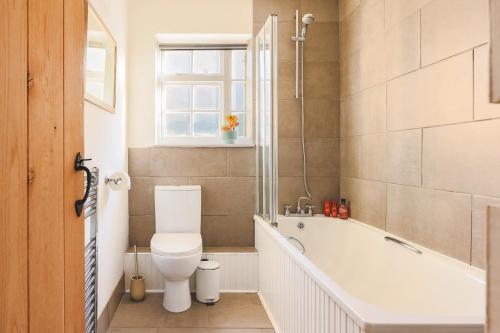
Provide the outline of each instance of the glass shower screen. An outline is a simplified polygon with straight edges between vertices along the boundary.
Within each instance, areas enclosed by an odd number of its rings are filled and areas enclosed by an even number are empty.
[[[277,216],[277,146],[277,130],[278,108],[277,103],[278,99],[277,92],[277,16],[273,14],[269,16],[264,25],[256,37],[255,46],[256,54],[255,59],[256,67],[255,71],[256,79],[256,109],[257,129],[256,133],[257,141],[256,157],[257,171],[257,210],[259,214],[271,223],[275,223]]]

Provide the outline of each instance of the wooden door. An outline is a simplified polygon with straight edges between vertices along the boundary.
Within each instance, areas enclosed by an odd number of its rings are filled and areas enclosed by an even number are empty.
[[[2,274],[0,305],[0,332],[84,332],[84,297],[83,218],[76,215],[73,203],[83,195],[83,176],[73,170],[76,153],[83,152],[83,66],[86,24],[86,2],[82,0],[6,0],[0,2],[0,151],[0,242]]]
[[[0,280],[0,332],[27,332],[28,306],[28,294],[27,290],[28,274],[28,262],[27,251],[28,247],[27,204],[28,189],[27,184],[27,24],[27,0],[1,0],[0,5],[0,253],[1,257],[0,261],[2,276]]]

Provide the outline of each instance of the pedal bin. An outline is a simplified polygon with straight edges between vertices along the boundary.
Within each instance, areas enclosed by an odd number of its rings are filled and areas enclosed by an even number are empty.
[[[220,265],[217,261],[211,260],[206,261],[201,261],[197,269],[196,276],[196,298],[199,302],[208,304],[215,303],[219,300],[220,296]]]

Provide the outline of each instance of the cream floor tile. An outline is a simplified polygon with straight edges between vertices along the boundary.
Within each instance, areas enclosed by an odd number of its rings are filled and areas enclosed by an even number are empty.
[[[237,328],[273,328],[262,306],[253,305],[239,306],[221,305],[208,308],[208,327]]]
[[[252,293],[222,293],[220,301],[212,307],[193,301],[192,306],[189,310],[181,313],[171,313],[162,308],[162,300],[163,294],[148,294],[143,302],[135,303],[125,296],[119,306],[110,326],[109,333],[134,333],[138,332],[151,333],[258,333],[264,332],[269,333],[274,331],[263,330],[273,328],[268,318],[257,295]]]

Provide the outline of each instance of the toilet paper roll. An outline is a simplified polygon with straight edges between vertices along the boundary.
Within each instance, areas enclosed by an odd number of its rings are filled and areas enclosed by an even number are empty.
[[[109,181],[108,183],[111,189],[116,191],[125,190],[130,190],[131,186],[131,182],[130,178],[128,174],[122,171],[116,171],[109,177]]]

